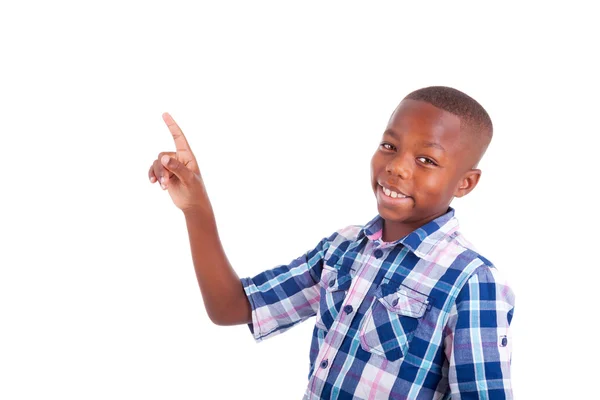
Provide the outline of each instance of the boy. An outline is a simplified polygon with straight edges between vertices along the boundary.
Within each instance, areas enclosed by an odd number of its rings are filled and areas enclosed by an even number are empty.
[[[486,111],[473,99],[460,91],[446,87],[428,87],[408,94],[394,111],[371,162],[371,184],[376,197],[379,215],[364,226],[349,226],[320,241],[316,248],[286,265],[240,280],[229,264],[221,246],[212,209],[196,161],[182,132],[167,113],[163,117],[175,140],[177,152],[161,153],[148,172],[151,183],[159,181],[185,215],[195,269],[207,312],[213,322],[220,325],[248,324],[257,341],[273,336],[308,318],[317,315],[311,346],[309,380],[304,399],[512,399],[510,375],[511,339],[509,331],[514,305],[513,293],[489,261],[478,254],[459,232],[450,202],[473,191],[482,173],[476,167],[492,138],[492,123]]]

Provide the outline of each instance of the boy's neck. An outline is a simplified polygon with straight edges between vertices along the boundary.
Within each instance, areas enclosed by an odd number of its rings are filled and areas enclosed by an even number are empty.
[[[415,230],[409,226],[402,224],[398,225],[392,224],[388,224],[384,219],[381,240],[384,242],[394,242],[398,240],[403,238],[413,231]]]

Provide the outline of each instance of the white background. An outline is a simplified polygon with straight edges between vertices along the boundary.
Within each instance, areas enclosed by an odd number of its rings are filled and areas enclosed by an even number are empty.
[[[168,110],[186,133],[199,161],[229,259],[240,276],[250,276],[295,258],[341,227],[368,222],[377,212],[369,180],[369,161],[391,112],[404,95],[426,85],[448,85],[467,92],[487,108],[495,124],[495,138],[482,164],[482,182],[472,194],[454,203],[464,234],[508,277],[518,297],[514,320],[513,382],[517,399],[585,399],[597,392],[598,331],[592,328],[597,312],[596,204],[599,90],[596,19],[590,8],[573,2],[563,5],[499,2],[495,7],[473,3],[373,2],[131,2],[2,1],[0,8],[0,148],[2,152],[0,188],[0,399],[185,399],[228,398],[271,399],[300,398],[306,386],[312,320],[261,344],[254,343],[246,327],[215,327],[207,318],[195,280],[183,217],[160,188],[147,182],[147,169],[158,153],[174,147],[160,114]]]

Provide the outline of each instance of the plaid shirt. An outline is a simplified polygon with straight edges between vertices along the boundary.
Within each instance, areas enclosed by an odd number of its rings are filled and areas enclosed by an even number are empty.
[[[448,213],[414,231],[396,242],[386,243],[381,240],[383,221],[379,215],[363,227],[350,226],[321,241],[316,248],[291,262],[241,281],[252,308],[251,331],[257,341],[279,334],[310,317],[316,316],[310,353],[309,383],[303,399],[512,399],[510,364],[512,342],[509,330],[514,304],[513,293],[490,262],[477,253],[459,232],[454,210],[450,208]]]

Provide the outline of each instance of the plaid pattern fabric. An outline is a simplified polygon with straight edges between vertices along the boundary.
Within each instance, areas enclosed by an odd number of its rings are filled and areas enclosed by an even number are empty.
[[[316,316],[310,353],[309,379],[304,399],[511,399],[510,362],[512,341],[509,331],[514,305],[513,293],[491,263],[476,252],[459,232],[454,210],[450,209],[448,213],[414,231],[399,241],[388,243],[381,241],[383,220],[378,216],[363,227],[349,226],[324,239],[312,250],[291,262],[242,281],[252,308],[252,321],[249,327],[257,341],[276,335],[311,317]]]

